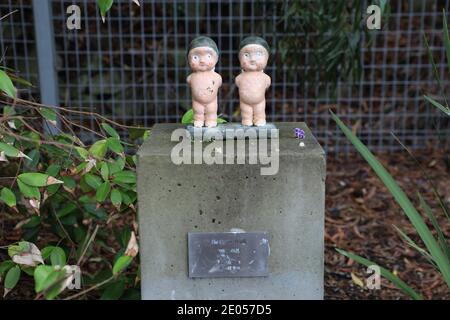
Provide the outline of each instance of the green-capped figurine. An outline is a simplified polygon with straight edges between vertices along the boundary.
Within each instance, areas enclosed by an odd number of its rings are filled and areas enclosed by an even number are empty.
[[[187,57],[192,72],[187,78],[187,82],[191,89],[192,99],[192,106],[194,114],[194,127],[201,127],[205,126],[210,128],[217,126],[217,119],[218,101],[217,103],[218,90],[222,84],[222,79],[220,75],[214,71],[219,57],[219,51],[216,44],[210,37],[200,36],[191,41],[188,52]]]
[[[266,106],[265,93],[271,84],[271,78],[263,72],[268,62],[270,49],[268,44],[263,38],[251,36],[242,40],[239,47],[239,59],[242,71],[236,78],[235,83],[239,90],[240,102],[240,107],[242,119],[242,124],[246,126],[262,126],[266,125],[266,119],[265,108]]]

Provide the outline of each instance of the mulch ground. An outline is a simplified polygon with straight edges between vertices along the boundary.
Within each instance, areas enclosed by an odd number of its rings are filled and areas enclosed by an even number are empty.
[[[327,179],[325,253],[325,299],[408,299],[405,295],[393,285],[382,279],[380,290],[372,290],[359,286],[358,282],[365,284],[366,268],[352,261],[336,252],[336,247],[361,255],[398,274],[398,276],[428,299],[450,299],[450,293],[447,287],[433,267],[418,253],[404,242],[392,225],[396,225],[415,241],[423,246],[409,221],[392,197],[364,160],[357,154],[340,157],[330,154],[327,160]],[[425,173],[432,180],[440,194],[444,197],[447,207],[450,203],[450,170],[444,160],[445,152],[434,150],[415,151],[415,155],[424,167],[424,171],[405,153],[378,154],[381,161],[389,170],[416,205],[417,201],[416,191],[420,191],[436,213],[447,237],[450,233],[450,225],[440,212],[432,191],[425,178]],[[16,288],[9,294],[8,299],[31,299],[35,298],[33,278],[24,277]],[[17,222],[10,219],[4,220],[0,214],[2,233],[0,247],[9,244],[12,239],[20,239],[20,230],[14,230],[14,226]],[[0,260],[7,258],[3,249],[0,253]],[[133,223],[124,219],[123,223]],[[0,291],[4,291],[1,284]]]
[[[372,290],[358,286],[358,279],[365,283],[368,276],[366,268],[343,256],[336,252],[335,247],[358,254],[396,273],[403,280],[427,299],[450,299],[450,292],[440,276],[421,254],[405,243],[393,226],[397,226],[418,244],[423,245],[406,216],[385,187],[361,156],[356,154],[346,157],[328,157],[328,166],[326,207],[325,264],[325,299],[407,299],[405,295],[390,283],[382,279],[380,290]],[[420,191],[436,214],[447,239],[450,232],[450,223],[444,217],[425,177],[427,175],[443,197],[448,209],[450,201],[450,169],[444,159],[445,153],[441,151],[425,150],[414,152],[415,157],[422,163],[423,171],[406,152],[379,154],[379,158],[418,208],[417,191]]]

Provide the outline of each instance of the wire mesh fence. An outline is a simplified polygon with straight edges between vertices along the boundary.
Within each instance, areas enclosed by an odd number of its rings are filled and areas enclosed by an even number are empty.
[[[142,1],[139,8],[129,0],[116,1],[103,24],[94,1],[77,1],[51,0],[58,88],[60,104],[86,111],[96,112],[126,124],[149,126],[158,122],[179,122],[183,114],[191,106],[189,90],[185,80],[189,70],[186,60],[186,49],[191,39],[200,34],[208,35],[217,42],[221,55],[216,70],[224,77],[219,100],[219,110],[229,121],[239,121],[239,99],[233,83],[240,71],[237,50],[240,40],[246,35],[261,35],[270,43],[272,56],[266,71],[272,78],[272,85],[267,94],[267,113],[270,121],[305,121],[329,151],[344,152],[352,150],[330,118],[328,109],[335,109],[346,123],[351,123],[358,134],[372,149],[391,150],[401,148],[391,135],[393,131],[407,146],[415,148],[424,147],[437,136],[437,130],[448,140],[450,125],[421,97],[425,93],[434,94],[438,93],[422,35],[427,36],[445,87],[447,85],[445,53],[442,38],[442,9],[449,9],[449,1],[399,1],[391,5],[391,13],[383,23],[383,29],[374,31],[372,44],[361,34],[360,60],[362,67],[361,79],[330,83],[304,76],[314,74],[315,70],[308,67],[312,59],[311,50],[308,45],[315,34],[298,34],[305,44],[301,51],[303,64],[294,66],[282,62],[280,44],[288,35],[283,20],[286,1],[187,1]],[[34,40],[31,1],[1,1],[0,15],[19,10],[0,23],[1,52],[6,52],[3,64],[21,71],[22,76],[36,83],[36,52]],[[78,4],[81,10],[81,30],[67,30],[67,6]],[[95,127],[95,119],[81,114],[77,119],[90,129]],[[89,139],[89,132],[80,129],[80,134]],[[36,99],[38,93],[30,92]]]

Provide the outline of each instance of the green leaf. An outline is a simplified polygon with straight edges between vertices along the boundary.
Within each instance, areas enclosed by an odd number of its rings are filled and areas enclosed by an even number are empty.
[[[120,191],[116,189],[113,189],[111,192],[111,194],[110,198],[113,205],[117,207],[121,207],[120,206],[122,202],[122,196]]]
[[[434,263],[433,259],[429,253],[424,249],[418,245],[405,233],[399,228],[397,226],[393,225],[393,226],[400,235],[407,243],[409,245],[412,247],[428,260],[428,262],[437,268],[436,264]]]
[[[51,176],[57,176],[59,173],[61,169],[61,167],[62,166],[53,164],[51,165],[47,168],[46,173]]]
[[[34,272],[35,286],[35,291],[38,293],[44,291],[46,299],[50,300],[56,297],[63,289],[63,281],[66,276],[66,272],[62,269],[55,269],[54,267],[45,265],[41,265],[36,267]]]
[[[380,266],[381,275],[390,281],[406,294],[413,299],[417,300],[421,300],[423,299],[420,294],[419,294],[410,287],[403,281],[395,275],[390,272],[386,269]],[[335,248],[339,253],[355,261],[366,266],[367,267],[372,266],[377,264],[371,261],[357,255]]]
[[[46,246],[48,247],[44,247],[41,251],[41,255],[44,260],[47,260],[50,256],[52,252],[55,247],[56,246]]]
[[[108,181],[109,175],[109,167],[107,163],[105,162],[103,162],[101,166],[101,175],[104,181]]]
[[[38,293],[45,289],[45,281],[49,275],[49,274],[53,272],[53,268],[50,266],[45,265],[41,265],[36,267],[34,272],[35,286],[35,291]]]
[[[446,239],[440,226],[431,209],[428,205],[425,200],[419,192],[418,195],[420,203],[420,205],[424,210],[432,224],[437,233],[438,237],[438,240],[442,250],[443,250],[446,255],[449,262],[450,262],[450,252]]]
[[[123,295],[125,288],[125,279],[119,279],[108,285],[102,294],[100,299],[103,300],[117,300]]]
[[[85,149],[81,147],[74,147],[74,148],[77,152],[80,157],[84,160],[87,160],[89,155],[89,152]]]
[[[86,183],[91,187],[96,190],[97,189],[101,186],[102,182],[101,178],[95,175],[89,173],[84,176],[84,178]]]
[[[2,151],[4,152],[6,156],[13,157],[25,157],[25,155],[19,150],[13,146],[6,143],[0,142],[0,151]]]
[[[128,265],[132,262],[133,258],[129,256],[124,255],[120,257],[119,257],[115,263],[114,262],[113,271],[113,275],[116,275],[123,271]]]
[[[108,138],[107,140],[107,144],[110,150],[120,155],[123,154],[124,150],[122,144],[121,144],[119,139],[115,138]]]
[[[105,123],[101,123],[101,127],[107,132],[107,134],[114,138],[120,139],[120,137],[116,130],[112,128],[109,124]]]
[[[21,181],[22,180],[17,180],[17,182],[19,189],[23,196],[27,198],[31,198],[39,200],[41,199],[41,196],[38,187],[29,186]]]
[[[25,184],[29,186],[36,187],[42,187],[51,185],[56,184],[61,184],[64,182],[46,174],[38,173],[23,173],[18,176],[18,179]]]
[[[217,122],[218,124],[227,123],[227,121],[225,119],[221,118],[217,118]]]
[[[121,183],[136,183],[136,176],[135,172],[131,171],[122,171],[114,174],[113,179],[114,182]]]
[[[74,190],[76,187],[76,183],[75,179],[69,176],[63,176],[62,179],[63,182],[65,187],[69,189]]]
[[[109,165],[109,174],[112,175],[113,175],[118,172],[123,170],[125,166],[125,160],[121,157],[119,157],[115,162],[107,164]]]
[[[5,94],[14,99],[16,98],[16,89],[13,84],[9,76],[2,70],[0,70],[0,91],[3,91]]]
[[[43,117],[51,123],[55,125],[56,125],[57,119],[57,113],[52,109],[47,107],[43,107],[39,109]]]
[[[193,109],[191,108],[183,115],[182,120],[181,119],[182,124],[188,125],[193,123],[194,115]]]
[[[417,231],[439,269],[446,283],[450,288],[450,263],[438,244],[422,218],[406,195],[389,173],[369,150],[335,114],[330,110],[331,116],[347,137],[372,168],[393,196]]]
[[[97,0],[98,5],[100,9],[100,11],[102,18],[103,22],[105,22],[105,18],[106,14],[110,9],[112,7],[113,1],[114,0]]]
[[[96,196],[96,200],[101,203],[102,202],[106,199],[111,189],[111,186],[109,182],[107,181],[101,184],[101,186],[97,189]]]
[[[0,200],[1,200],[6,203],[9,207],[13,207],[16,206],[16,198],[14,194],[9,188],[5,187],[1,190],[0,196]]]
[[[62,206],[61,209],[57,210],[56,212],[56,216],[59,218],[61,218],[72,212],[78,208],[76,204],[73,202],[68,202],[68,203]]]
[[[1,263],[0,264],[0,278],[10,269],[16,265],[12,260],[6,260]]]
[[[105,156],[107,149],[107,140],[100,140],[96,142],[90,147],[89,152],[91,154],[96,158],[99,159],[103,159],[104,155]]]
[[[5,289],[7,289],[12,290],[17,284],[20,278],[21,272],[21,271],[20,267],[16,265],[10,269],[8,271],[6,275],[4,285]]]
[[[55,266],[59,265],[59,266],[63,267],[66,263],[66,255],[63,249],[59,247],[54,247],[50,255],[50,260],[52,265]]]
[[[450,116],[450,109],[447,108],[435,100],[430,97],[426,95],[423,96],[423,97],[434,106],[441,110],[442,112],[448,116]]]
[[[27,171],[30,171],[35,170],[35,169],[38,164],[40,160],[40,154],[38,150],[36,149],[32,149],[27,155],[27,159],[24,161]]]

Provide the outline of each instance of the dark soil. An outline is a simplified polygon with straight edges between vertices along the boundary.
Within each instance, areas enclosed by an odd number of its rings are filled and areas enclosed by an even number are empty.
[[[450,299],[450,291],[440,276],[421,254],[405,243],[393,226],[397,226],[418,244],[424,246],[408,219],[389,192],[361,156],[356,154],[348,157],[328,157],[328,167],[326,209],[325,299],[404,299],[409,298],[385,279],[381,280],[381,290],[371,290],[357,285],[358,280],[352,280],[351,273],[365,284],[367,276],[366,267],[358,264],[335,251],[336,247],[355,253],[375,262],[393,272],[427,299]],[[414,152],[415,157],[422,163],[423,171],[407,153],[378,154],[382,164],[388,169],[416,206],[419,207],[416,192],[420,191],[436,215],[447,238],[450,233],[450,223],[444,216],[425,177],[428,175],[449,208],[450,200],[450,169],[444,160],[445,154],[439,151],[425,150]],[[432,230],[432,226],[427,220],[428,225]]]

